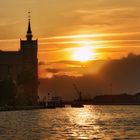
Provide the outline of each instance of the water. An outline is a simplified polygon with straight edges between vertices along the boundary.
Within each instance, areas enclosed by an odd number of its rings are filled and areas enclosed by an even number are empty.
[[[83,108],[71,108],[69,107],[57,109],[46,109],[42,110],[24,111],[0,112],[0,140],[60,140],[66,139],[70,140],[81,139],[90,139],[97,140],[95,139],[108,140],[117,140],[121,139],[130,140],[140,140],[140,106],[86,106]]]

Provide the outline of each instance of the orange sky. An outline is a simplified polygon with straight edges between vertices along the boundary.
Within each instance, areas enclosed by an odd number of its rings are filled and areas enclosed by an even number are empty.
[[[24,38],[26,33],[27,27],[27,13],[29,9],[32,12],[31,17],[31,21],[34,37],[39,39],[39,61],[45,63],[44,65],[40,65],[41,72],[43,76],[52,76],[51,72],[46,74],[41,70],[47,67],[52,68],[58,67],[64,70],[58,74],[78,75],[85,74],[85,71],[79,72],[79,68],[83,67],[83,63],[78,65],[73,62],[73,58],[74,48],[85,47],[90,47],[95,59],[99,60],[102,59],[109,59],[120,58],[125,56],[131,52],[139,54],[140,52],[140,10],[140,0],[58,0],[37,0],[26,0],[22,1],[16,0],[8,1],[10,0],[0,0],[0,16],[1,20],[0,25],[0,49],[9,50],[13,50],[18,49],[19,45],[19,38]],[[91,64],[87,63],[86,68],[90,69]],[[73,69],[73,67],[77,67],[77,69]]]

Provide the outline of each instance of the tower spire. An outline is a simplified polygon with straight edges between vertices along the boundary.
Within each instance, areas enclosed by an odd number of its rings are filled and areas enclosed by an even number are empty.
[[[31,18],[30,14],[31,12],[29,10],[28,15],[28,28],[26,38],[27,36],[27,40],[32,40],[33,35],[32,34],[31,26],[30,19]]]

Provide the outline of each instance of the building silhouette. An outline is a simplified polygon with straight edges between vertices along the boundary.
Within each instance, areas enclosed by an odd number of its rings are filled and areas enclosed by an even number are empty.
[[[27,31],[26,38],[25,40],[20,40],[20,49],[17,51],[0,51],[0,81],[2,81],[9,78],[9,77],[12,79],[15,84],[17,90],[16,91],[16,100],[19,104],[24,105],[32,105],[37,103],[38,95],[38,60],[37,56],[38,48],[38,40],[34,40],[32,39],[33,37],[31,27],[30,18],[29,16],[28,23],[28,27]]]

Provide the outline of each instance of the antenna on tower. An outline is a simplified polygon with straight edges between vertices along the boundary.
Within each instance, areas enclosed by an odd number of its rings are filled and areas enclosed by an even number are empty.
[[[28,11],[28,20],[32,19],[31,18],[31,11]]]

